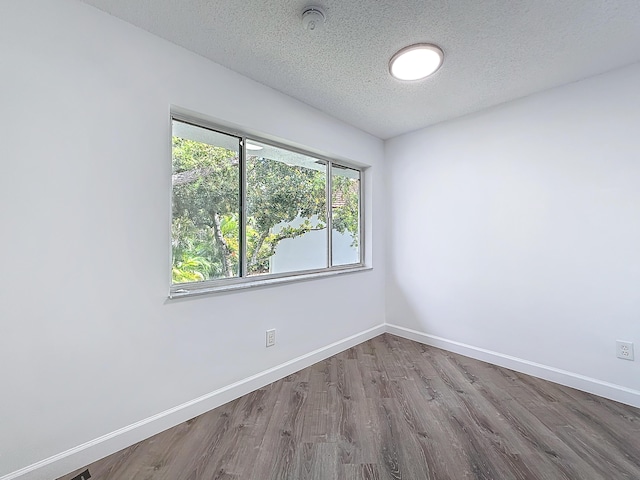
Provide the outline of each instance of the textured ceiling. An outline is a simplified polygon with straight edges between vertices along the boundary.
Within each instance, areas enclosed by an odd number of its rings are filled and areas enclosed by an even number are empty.
[[[555,86],[574,81],[640,60],[640,0],[279,0],[82,0],[255,80],[300,100],[383,139],[417,129]],[[445,51],[444,65],[433,77],[417,82],[399,82],[388,75],[388,60],[400,47],[419,42],[435,43]],[[302,28],[301,13],[309,5],[319,5],[326,13],[327,21],[322,30],[310,32]]]

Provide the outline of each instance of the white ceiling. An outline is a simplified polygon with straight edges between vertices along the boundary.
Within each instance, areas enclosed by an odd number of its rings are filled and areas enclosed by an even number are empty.
[[[82,0],[255,80],[300,100],[383,139],[417,129],[555,86],[571,82],[618,67],[640,61],[640,0],[232,0]],[[388,75],[388,60],[400,47],[419,42],[435,43],[445,51],[444,65],[433,77],[417,82],[399,82]],[[309,5],[319,5],[326,13],[327,21],[322,30],[312,32],[302,29],[301,12]]]

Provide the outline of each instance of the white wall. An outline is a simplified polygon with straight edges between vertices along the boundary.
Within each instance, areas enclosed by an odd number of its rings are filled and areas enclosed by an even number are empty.
[[[309,231],[297,237],[284,239],[279,242],[275,253],[270,259],[270,273],[290,272],[311,269],[323,268],[327,266],[327,233],[326,229]],[[343,233],[332,229],[332,265],[346,265],[359,263],[359,246],[353,246],[353,236],[347,231]],[[284,227],[290,225],[296,227],[300,226],[306,219],[298,217],[291,222],[285,222],[275,225],[274,229],[277,233]],[[316,225],[318,221],[317,215],[310,218],[311,225]]]
[[[74,0],[29,0],[0,3],[0,57],[2,61],[0,134],[2,138],[0,205],[2,268],[0,284],[0,476],[16,470],[366,330],[384,322],[384,243],[382,142],[309,107]],[[367,170],[367,263],[375,268],[370,271],[247,291],[167,302],[169,282],[170,105],[175,105],[331,156],[373,166]],[[278,345],[266,350],[264,340],[266,328],[278,329]]]
[[[455,350],[529,371],[570,383],[640,405],[640,357],[633,362],[615,359],[615,339],[635,341],[636,355],[640,356],[640,88],[640,65],[633,66],[502,105],[491,110],[392,139],[386,143],[389,207],[388,223],[387,322],[404,328],[397,330]]]
[[[319,269],[327,267],[327,254],[328,248],[327,231],[326,226],[321,230],[313,230],[294,238],[285,238],[278,243],[275,253],[269,258],[269,273],[284,273],[305,270]],[[294,228],[299,228],[307,219],[313,227],[325,222],[320,222],[317,215],[313,215],[310,219],[297,216],[292,222],[281,222],[273,227],[272,233],[280,233],[282,229],[290,226]]]

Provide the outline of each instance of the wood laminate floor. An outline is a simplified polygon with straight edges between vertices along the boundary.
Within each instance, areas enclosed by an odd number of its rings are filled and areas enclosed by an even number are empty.
[[[88,468],[92,480],[177,480],[248,479],[255,480],[406,479],[410,480],[515,479],[548,479],[595,480],[640,479],[640,410],[539,379],[387,334],[384,334],[103,459],[60,479],[68,480]]]

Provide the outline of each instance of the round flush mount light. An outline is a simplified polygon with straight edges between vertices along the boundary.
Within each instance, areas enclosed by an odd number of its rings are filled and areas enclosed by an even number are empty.
[[[389,65],[389,70],[392,76],[396,79],[410,81],[423,79],[431,75],[437,71],[442,64],[444,57],[443,51],[435,45],[429,44],[415,44],[404,48],[397,52],[391,59]]]
[[[302,19],[303,27],[307,30],[311,31],[318,30],[322,27],[325,21],[325,17],[324,13],[321,8],[317,7],[308,7],[303,11],[302,15]]]

